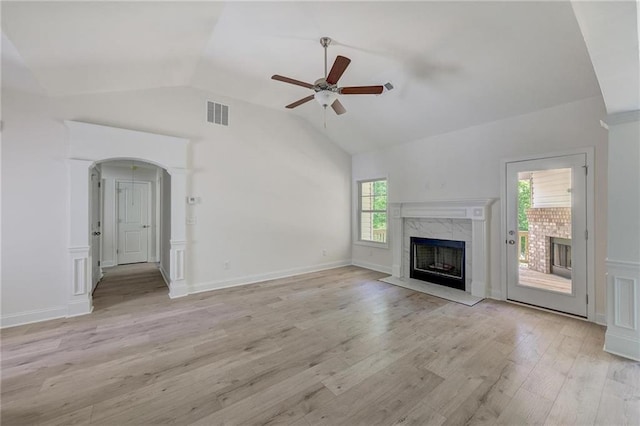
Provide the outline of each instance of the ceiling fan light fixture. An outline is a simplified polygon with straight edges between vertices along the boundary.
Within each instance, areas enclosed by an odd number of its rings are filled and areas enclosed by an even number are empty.
[[[338,95],[334,92],[329,90],[320,90],[315,93],[314,97],[319,104],[325,108],[333,104],[333,102],[337,99]]]

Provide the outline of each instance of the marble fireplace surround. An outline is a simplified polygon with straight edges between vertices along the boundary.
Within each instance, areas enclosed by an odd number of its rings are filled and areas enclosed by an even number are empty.
[[[472,279],[467,280],[466,291],[474,296],[483,297],[488,297],[489,245],[489,238],[488,225],[491,205],[496,199],[474,199],[470,200],[458,200],[419,202],[390,203],[389,208],[391,220],[391,228],[390,243],[393,257],[392,276],[399,279],[408,278],[408,251],[404,247],[406,238],[419,235],[405,235],[405,223],[412,219],[457,219],[451,223],[453,227],[455,223],[464,224],[460,221],[470,221],[471,229],[470,248],[468,238],[459,238],[467,241],[466,252],[470,259],[471,267],[466,276]]]

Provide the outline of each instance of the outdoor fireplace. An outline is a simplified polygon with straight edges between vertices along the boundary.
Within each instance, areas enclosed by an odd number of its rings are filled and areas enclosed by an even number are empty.
[[[465,290],[465,241],[458,241],[412,237],[410,239],[410,277],[413,278],[458,289]]]
[[[566,238],[550,237],[550,244],[551,251],[550,258],[550,273],[570,279],[571,279],[571,240]]]

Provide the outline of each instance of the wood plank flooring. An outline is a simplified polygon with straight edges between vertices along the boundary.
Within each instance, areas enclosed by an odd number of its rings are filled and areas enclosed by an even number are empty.
[[[553,274],[546,274],[529,269],[525,264],[520,264],[519,271],[519,283],[522,285],[570,294],[572,291],[572,280]]]
[[[377,281],[383,274],[352,266],[169,300],[166,287],[153,264],[110,268],[94,295],[95,312],[87,316],[46,322],[2,330],[1,425],[140,424],[252,425],[345,425],[580,424],[637,424],[640,417],[640,364],[602,352],[604,328],[590,323],[489,299],[469,307]]]

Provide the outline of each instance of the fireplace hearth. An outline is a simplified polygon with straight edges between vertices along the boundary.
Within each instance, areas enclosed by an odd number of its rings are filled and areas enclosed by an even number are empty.
[[[465,241],[446,240],[426,238],[410,237],[410,277],[421,280],[458,289],[465,291]]]

